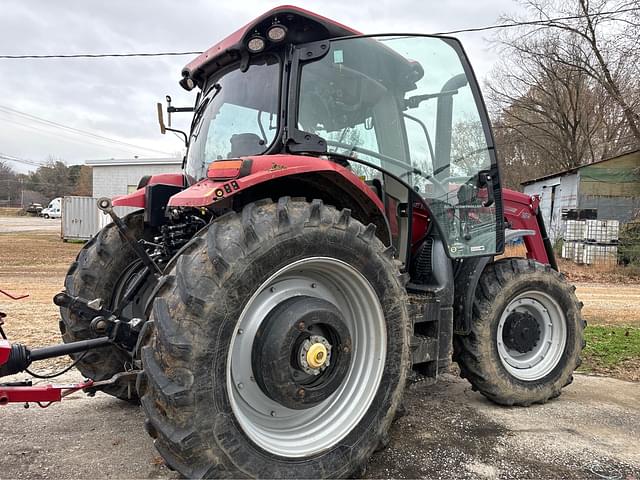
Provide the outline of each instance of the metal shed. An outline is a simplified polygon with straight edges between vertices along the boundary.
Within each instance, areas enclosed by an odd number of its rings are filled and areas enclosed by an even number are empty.
[[[566,220],[572,215],[578,218],[590,218],[602,220],[617,220],[622,224],[630,221],[640,213],[640,150],[634,152],[523,182],[524,192],[530,195],[536,194],[541,197],[541,210],[552,242],[563,234]]]

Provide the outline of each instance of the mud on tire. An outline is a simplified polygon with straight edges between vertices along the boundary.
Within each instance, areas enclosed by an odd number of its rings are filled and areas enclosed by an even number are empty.
[[[194,238],[168,274],[154,301],[150,325],[141,352],[144,370],[138,379],[138,390],[147,419],[145,425],[157,448],[169,466],[188,478],[213,477],[344,478],[360,471],[376,448],[387,441],[387,433],[401,400],[409,363],[409,325],[405,292],[391,254],[376,237],[374,225],[366,227],[351,217],[348,210],[339,211],[316,200],[312,203],[281,198],[277,205],[268,199],[247,205],[240,214],[232,212],[218,218],[203,235]],[[357,270],[370,284],[380,301],[386,332],[386,354],[378,387],[360,421],[335,444],[313,455],[293,457],[276,455],[255,443],[240,423],[230,400],[231,393],[227,377],[231,346],[239,332],[237,324],[243,317],[243,310],[265,287],[266,281],[296,261],[323,256],[341,260]]]
[[[566,282],[564,276],[550,267],[531,260],[509,258],[487,265],[479,281],[473,306],[473,317],[470,335],[454,337],[454,360],[459,364],[462,377],[467,379],[475,389],[491,400],[499,404],[527,406],[533,403],[543,403],[561,394],[561,389],[572,382],[574,370],[581,364],[580,354],[584,346],[583,331],[586,324],[581,315],[581,304],[574,295],[575,287]],[[499,333],[501,318],[506,308],[527,295],[533,298],[530,304],[535,306],[536,298],[544,299],[548,297],[553,300],[564,317],[564,348],[557,348],[557,361],[540,371],[541,378],[532,375],[530,380],[509,365],[505,366],[501,357],[505,351],[499,343],[503,338]]]
[[[137,258],[133,250],[122,237],[113,223],[105,227],[83,247],[69,269],[64,284],[67,292],[73,296],[80,296],[89,300],[101,298],[107,308],[111,307],[114,291],[123,273]],[[111,378],[114,374],[124,371],[127,364],[131,363],[131,358],[123,351],[114,346],[94,350],[87,353],[77,365],[78,370],[86,377],[98,381]],[[90,328],[91,319],[86,318],[66,308],[61,308],[60,330],[65,343],[97,337]],[[126,215],[123,220],[136,238],[142,238],[145,234],[142,210]],[[136,392],[130,392],[126,385],[105,386],[102,391],[119,398],[135,402],[137,401]],[[73,354],[76,359],[81,354]]]

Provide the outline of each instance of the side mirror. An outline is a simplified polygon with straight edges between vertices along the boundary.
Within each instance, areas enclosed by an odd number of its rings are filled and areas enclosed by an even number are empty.
[[[163,107],[162,105],[159,101],[157,104],[157,113],[160,130],[161,134],[166,134],[166,127],[164,123],[163,114]]]
[[[168,131],[174,132],[182,135],[184,139],[185,147],[188,147],[188,137],[186,133],[182,131],[177,129],[171,128],[171,114],[175,112],[193,112],[195,108],[191,107],[173,107],[171,104],[171,98],[168,94],[166,97],[167,105],[168,125],[165,125],[164,121],[163,112],[163,107],[161,103],[157,103],[157,115],[161,134],[164,134]]]

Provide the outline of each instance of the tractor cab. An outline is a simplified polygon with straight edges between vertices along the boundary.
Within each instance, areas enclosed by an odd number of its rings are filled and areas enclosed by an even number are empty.
[[[201,55],[184,69],[181,83],[186,89],[200,87],[186,159],[186,174],[192,183],[203,180],[214,162],[279,154],[316,157],[343,165],[361,179],[383,204],[390,235],[401,260],[408,265],[433,223],[450,259],[492,255],[501,251],[503,234],[499,181],[491,132],[476,81],[460,44],[455,39],[420,35],[365,36],[311,13],[291,7],[281,7],[269,12]]]

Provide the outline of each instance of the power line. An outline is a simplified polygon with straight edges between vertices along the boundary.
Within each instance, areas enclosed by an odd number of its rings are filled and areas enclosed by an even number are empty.
[[[532,26],[536,25],[545,26],[551,26],[552,22],[581,19],[586,18],[595,18],[607,15],[612,15],[640,11],[640,7],[631,7],[631,8],[587,14],[559,17],[551,18],[542,20],[524,21],[478,27],[472,27],[454,30],[432,33],[432,35],[449,35],[461,33],[472,33],[484,31],[522,26]],[[183,52],[138,52],[116,53],[99,53],[93,54],[89,53],[69,54],[33,54],[11,55],[0,55],[0,59],[54,59],[109,58],[136,57],[152,57],[173,56],[196,55],[202,54],[202,51],[185,51]]]
[[[24,159],[0,153],[0,159],[11,161],[28,165],[36,166],[40,167],[46,165],[43,163],[32,160]]]
[[[42,185],[61,187],[73,187],[78,186],[75,184],[57,183],[50,182],[36,181],[20,179],[19,180],[6,178],[5,182],[10,183],[19,184],[23,186]]]
[[[13,127],[18,127],[32,130],[51,137],[63,142],[71,142],[80,145],[85,145],[89,144],[97,146],[98,148],[126,152],[128,156],[134,156],[139,153],[139,149],[135,149],[110,143],[83,135],[59,129],[54,129],[49,126],[34,122],[27,118],[22,118],[12,115],[3,118],[1,114],[6,113],[0,110],[0,118],[0,122],[5,122]]]
[[[143,52],[121,53],[90,54],[86,53],[78,54],[62,54],[40,55],[33,55],[29,54],[25,55],[0,55],[0,59],[39,59],[78,58],[95,58],[128,57],[149,57],[172,56],[195,55],[203,53],[202,51],[189,51],[185,52]]]
[[[170,153],[149,148],[114,139],[90,132],[65,125],[59,123],[10,108],[6,106],[0,105],[0,110],[5,112],[23,117],[31,120],[37,122],[73,133],[79,135],[91,137],[105,142],[122,145],[139,150],[143,150],[164,155],[171,155]]]
[[[640,11],[640,7],[631,7],[633,8],[622,9],[614,11],[608,11],[589,14],[577,15],[552,18],[541,20],[524,21],[501,24],[479,27],[475,27],[441,32],[433,33],[433,35],[448,35],[460,33],[471,33],[490,30],[506,28],[512,28],[522,26],[533,26],[537,25],[544,26],[553,26],[552,23],[561,21],[582,19],[587,18],[596,18],[601,16],[610,15]]]

